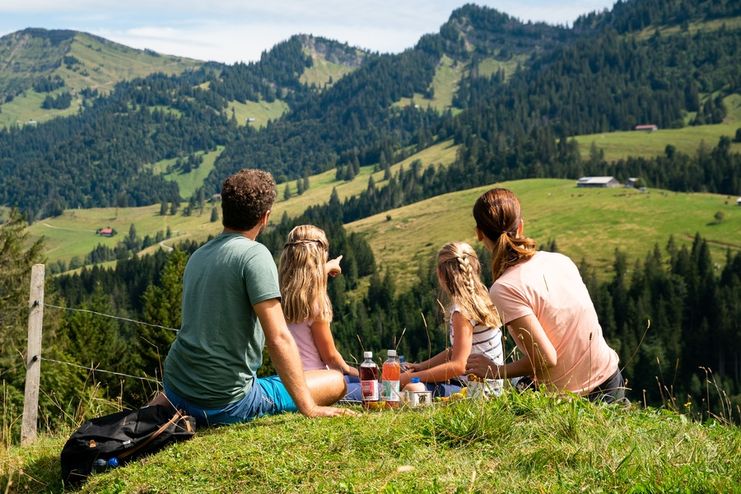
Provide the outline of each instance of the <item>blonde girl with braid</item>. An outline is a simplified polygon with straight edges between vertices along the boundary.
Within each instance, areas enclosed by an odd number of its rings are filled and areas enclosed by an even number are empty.
[[[443,246],[437,254],[437,279],[444,294],[449,300],[449,334],[451,347],[423,362],[408,364],[408,371],[402,374],[402,384],[406,384],[414,377],[418,377],[436,395],[447,396],[457,391],[466,384],[465,370],[467,361],[470,355],[479,354],[492,361],[503,363],[502,336],[499,317],[480,278],[481,269],[477,255],[469,244],[462,242],[452,242]],[[495,395],[501,394],[502,379],[490,379],[486,388]]]
[[[592,300],[576,266],[569,258],[561,254],[536,250],[534,241],[525,235],[520,203],[512,191],[495,187],[478,198],[473,209],[478,238],[491,253],[493,282],[489,295],[523,356],[504,365],[480,355],[471,355],[466,371],[482,377],[507,378],[529,376],[538,384],[554,391],[570,392],[597,400],[610,402],[624,399],[625,394],[624,381],[618,366],[618,356],[604,338]]]
[[[329,244],[324,230],[312,225],[300,225],[290,231],[279,261],[279,281],[281,290],[283,311],[289,329],[297,344],[304,371],[314,370],[335,369],[347,376],[358,376],[358,370],[346,363],[337,349],[330,329],[333,313],[327,290],[328,277],[334,277],[341,273],[340,261],[342,256],[329,260]]]

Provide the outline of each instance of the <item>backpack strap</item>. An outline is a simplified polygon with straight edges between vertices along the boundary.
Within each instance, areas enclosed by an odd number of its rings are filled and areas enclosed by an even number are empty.
[[[145,440],[128,450],[118,455],[118,459],[124,459],[134,454],[148,445],[152,442],[171,426],[176,424],[181,419],[184,417],[179,410],[176,410],[172,418],[171,418]],[[190,422],[186,420],[186,429],[191,432]]]

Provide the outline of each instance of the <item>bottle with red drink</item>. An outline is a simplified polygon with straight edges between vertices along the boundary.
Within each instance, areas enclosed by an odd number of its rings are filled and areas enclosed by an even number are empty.
[[[364,408],[371,408],[371,403],[377,403],[379,400],[379,370],[377,365],[372,359],[373,354],[369,351],[364,351],[364,360],[361,364],[359,370],[359,378],[361,386],[362,402]]]
[[[382,370],[381,400],[384,400],[389,407],[394,408],[400,406],[400,374],[401,372],[400,363],[395,350],[391,349],[388,352],[388,359],[383,363]]]

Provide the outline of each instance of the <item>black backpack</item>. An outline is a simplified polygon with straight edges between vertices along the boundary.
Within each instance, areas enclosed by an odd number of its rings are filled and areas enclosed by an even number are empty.
[[[134,410],[127,410],[87,421],[79,429],[75,431],[66,443],[61,453],[61,466],[63,482],[68,486],[76,486],[84,482],[93,471],[120,465],[144,455],[153,453],[172,443],[189,439],[195,434],[195,419],[169,406],[153,405]]]

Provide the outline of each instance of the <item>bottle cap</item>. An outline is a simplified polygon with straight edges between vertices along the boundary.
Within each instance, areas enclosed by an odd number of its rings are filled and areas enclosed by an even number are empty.
[[[364,357],[364,359],[371,359],[373,355],[372,351],[364,351],[363,355]]]
[[[388,352],[388,357],[396,357],[397,354],[395,349],[389,349]]]
[[[418,377],[412,377],[410,381],[412,383],[418,383],[420,382],[420,378]]]

